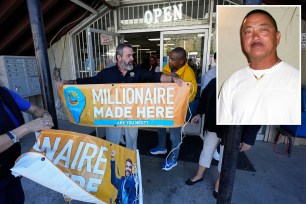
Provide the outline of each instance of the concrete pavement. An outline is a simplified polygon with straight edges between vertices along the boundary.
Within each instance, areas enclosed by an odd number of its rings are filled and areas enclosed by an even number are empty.
[[[290,157],[277,155],[272,149],[273,144],[259,141],[257,141],[254,146],[247,154],[255,168],[256,172],[237,170],[232,199],[232,203],[265,204],[275,203],[280,204],[295,203],[293,204],[306,203],[306,146],[293,146],[292,156]],[[185,185],[185,181],[197,171],[198,163],[179,161],[177,167],[167,172],[160,169],[163,159],[152,156],[141,155],[142,178],[144,201],[145,204],[165,204],[188,203],[192,204],[213,203],[217,203],[212,194],[214,181],[217,174],[217,167],[213,166],[206,170],[203,181],[191,186]],[[26,196],[25,204],[61,204],[65,203],[61,194],[37,184],[26,178],[22,178],[22,182]],[[94,129],[86,127],[78,126],[72,124],[66,121],[59,121],[59,127],[62,129],[81,132],[87,134],[91,133]],[[34,136],[30,135],[22,140],[23,151],[27,151],[34,143]],[[72,201],[71,203],[75,204],[84,203],[78,201]]]

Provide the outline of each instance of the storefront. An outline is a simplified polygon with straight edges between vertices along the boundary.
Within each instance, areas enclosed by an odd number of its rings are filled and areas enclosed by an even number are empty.
[[[144,57],[153,54],[159,56],[161,65],[166,65],[170,51],[176,47],[182,47],[186,50],[188,57],[192,59],[202,74],[207,70],[211,60],[210,59],[215,50],[214,32],[215,12],[216,7],[214,0],[195,0],[173,1],[166,2],[161,0],[147,1],[137,1],[121,0],[119,6],[114,10],[110,10],[103,7],[100,11],[100,15],[75,29],[71,34],[73,48],[76,77],[83,77],[92,76],[101,70],[115,62],[115,49],[119,42],[127,42],[133,45],[134,49],[136,63],[141,63]]]

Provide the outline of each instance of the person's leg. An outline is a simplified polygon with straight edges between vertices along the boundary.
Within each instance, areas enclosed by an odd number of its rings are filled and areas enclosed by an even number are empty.
[[[223,155],[224,149],[224,145],[221,145],[220,148],[220,159],[218,165],[218,174],[217,178],[215,182],[214,192],[213,194],[215,198],[217,198],[219,186],[220,178],[221,169],[222,165]]]
[[[137,148],[137,142],[138,132],[138,128],[124,128],[125,137],[126,141],[126,148],[133,149],[131,150],[136,150]]]
[[[97,127],[96,130],[96,136],[99,138],[104,138],[106,135],[106,128],[102,127]]]
[[[200,155],[199,164],[207,168],[210,168],[211,163],[213,156],[214,153],[220,141],[220,140],[215,132],[206,131],[206,132],[203,139],[203,147],[202,151]]]
[[[193,182],[194,182],[203,178],[203,175],[206,168],[210,168],[211,163],[214,151],[216,150],[218,144],[220,139],[217,137],[216,133],[207,131],[206,132],[203,139],[203,148],[200,155],[199,164],[198,170],[196,175],[191,179],[189,179]]]
[[[216,179],[215,184],[213,195],[217,200],[218,194],[219,185],[220,179],[220,173],[219,171]]]
[[[106,128],[106,140],[115,144],[119,144],[122,133],[122,129],[121,127],[119,128]]]
[[[157,146],[161,148],[166,149],[166,138],[167,134],[166,130],[168,129],[164,128],[159,128],[157,129],[158,139],[158,144]]]
[[[181,127],[178,128],[169,128],[170,133],[170,137],[172,144],[171,148],[172,147],[171,151],[172,151],[168,157],[168,160],[176,161],[178,159],[179,153],[180,148],[179,145],[181,142]]]
[[[157,128],[158,142],[157,147],[150,149],[150,153],[154,155],[161,154],[165,154],[167,153],[166,144],[166,136],[167,136],[166,132],[166,128]]]
[[[172,148],[170,153],[167,157],[166,161],[163,163],[162,168],[162,169],[167,171],[170,170],[177,165],[177,161],[179,154],[179,147],[181,140],[181,129],[180,127],[178,128],[169,128],[170,133],[170,137],[172,144]]]

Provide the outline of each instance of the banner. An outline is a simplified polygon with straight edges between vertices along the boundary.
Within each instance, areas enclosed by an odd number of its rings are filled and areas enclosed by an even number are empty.
[[[123,83],[119,84],[105,84],[83,85],[66,85],[61,89],[58,90],[69,118],[70,122],[81,125],[99,127],[99,126],[108,127],[182,127],[185,121],[187,111],[190,88],[189,83],[183,83],[182,87],[174,83],[136,83],[132,84]]]
[[[141,177],[138,152],[134,151],[92,136],[73,132],[58,130],[43,130],[32,149],[18,158],[12,170],[13,176],[21,175],[58,192],[72,199],[86,202],[97,203],[142,203],[142,195],[137,192],[142,192],[141,188]]]

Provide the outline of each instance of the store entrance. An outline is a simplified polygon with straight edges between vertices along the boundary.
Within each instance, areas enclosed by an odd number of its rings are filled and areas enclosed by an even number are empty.
[[[188,59],[190,64],[194,70],[197,76],[198,84],[200,84],[200,80],[203,72],[205,73],[207,66],[206,62],[207,62],[206,58],[208,50],[208,29],[196,29],[192,30],[182,30],[159,32],[150,32],[128,33],[123,34],[125,42],[132,44],[134,51],[134,59],[137,64],[147,64],[151,55],[156,56],[159,60],[160,68],[160,72],[163,66],[165,66],[168,61],[168,57],[172,49],[176,47],[182,47],[186,50]]]
[[[135,63],[144,65],[144,68],[148,68],[149,64],[148,66],[150,56],[154,56],[159,58],[160,54],[160,32],[140,32],[138,33],[129,33],[123,34],[125,42],[129,43],[133,46]]]

